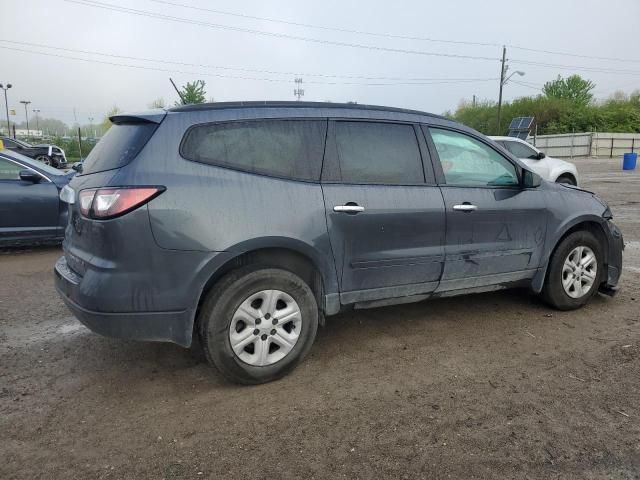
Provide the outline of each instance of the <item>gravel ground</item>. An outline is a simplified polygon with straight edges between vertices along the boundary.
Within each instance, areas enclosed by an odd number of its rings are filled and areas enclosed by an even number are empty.
[[[54,292],[51,269],[61,250],[52,248],[0,252],[0,479],[37,478],[83,479],[324,478],[640,478],[640,173],[621,173],[618,161],[576,160],[584,185],[609,201],[627,242],[622,290],[615,299],[599,296],[580,312],[553,312],[526,291],[507,291],[347,313],[328,319],[306,361],[286,379],[259,387],[239,387],[227,383],[212,369],[178,346],[106,339],[88,331],[72,317]]]

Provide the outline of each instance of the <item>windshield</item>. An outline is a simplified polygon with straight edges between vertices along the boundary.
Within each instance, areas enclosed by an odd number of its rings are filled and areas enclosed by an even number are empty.
[[[12,139],[14,142],[28,148],[33,146],[32,145],[24,141],[16,139]]]
[[[5,149],[6,150],[0,150],[0,153],[8,158],[15,160],[26,166],[30,167],[47,175],[56,176],[63,175],[63,172],[53,167],[46,165],[43,163],[30,158],[16,152]]]

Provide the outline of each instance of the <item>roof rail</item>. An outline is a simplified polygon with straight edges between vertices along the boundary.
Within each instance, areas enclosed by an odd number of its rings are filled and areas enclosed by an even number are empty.
[[[340,109],[371,110],[421,115],[423,115],[439,118],[444,118],[444,117],[426,112],[401,108],[350,103],[314,102],[290,101],[236,101],[234,102],[222,102],[195,104],[180,106],[167,109],[170,112],[190,112],[223,109],[250,108],[331,108]]]

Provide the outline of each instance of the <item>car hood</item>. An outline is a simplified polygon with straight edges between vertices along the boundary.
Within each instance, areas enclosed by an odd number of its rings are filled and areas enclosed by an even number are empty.
[[[589,190],[584,189],[584,188],[567,184],[552,182],[548,182],[555,187],[560,190],[564,189],[568,189],[573,191],[576,192],[581,192],[592,195],[596,195],[595,193]]]
[[[546,188],[560,193],[563,195],[572,195],[583,197],[587,201],[595,201],[594,205],[598,205],[602,206],[604,215],[608,211],[610,215],[610,209],[608,203],[595,193],[589,190],[579,187],[566,184],[545,181]]]

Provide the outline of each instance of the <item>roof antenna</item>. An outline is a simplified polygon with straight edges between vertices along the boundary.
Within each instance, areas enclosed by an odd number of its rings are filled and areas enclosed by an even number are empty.
[[[184,98],[174,82],[171,77],[169,79],[171,83],[176,91],[183,105],[185,104],[185,102]]]

